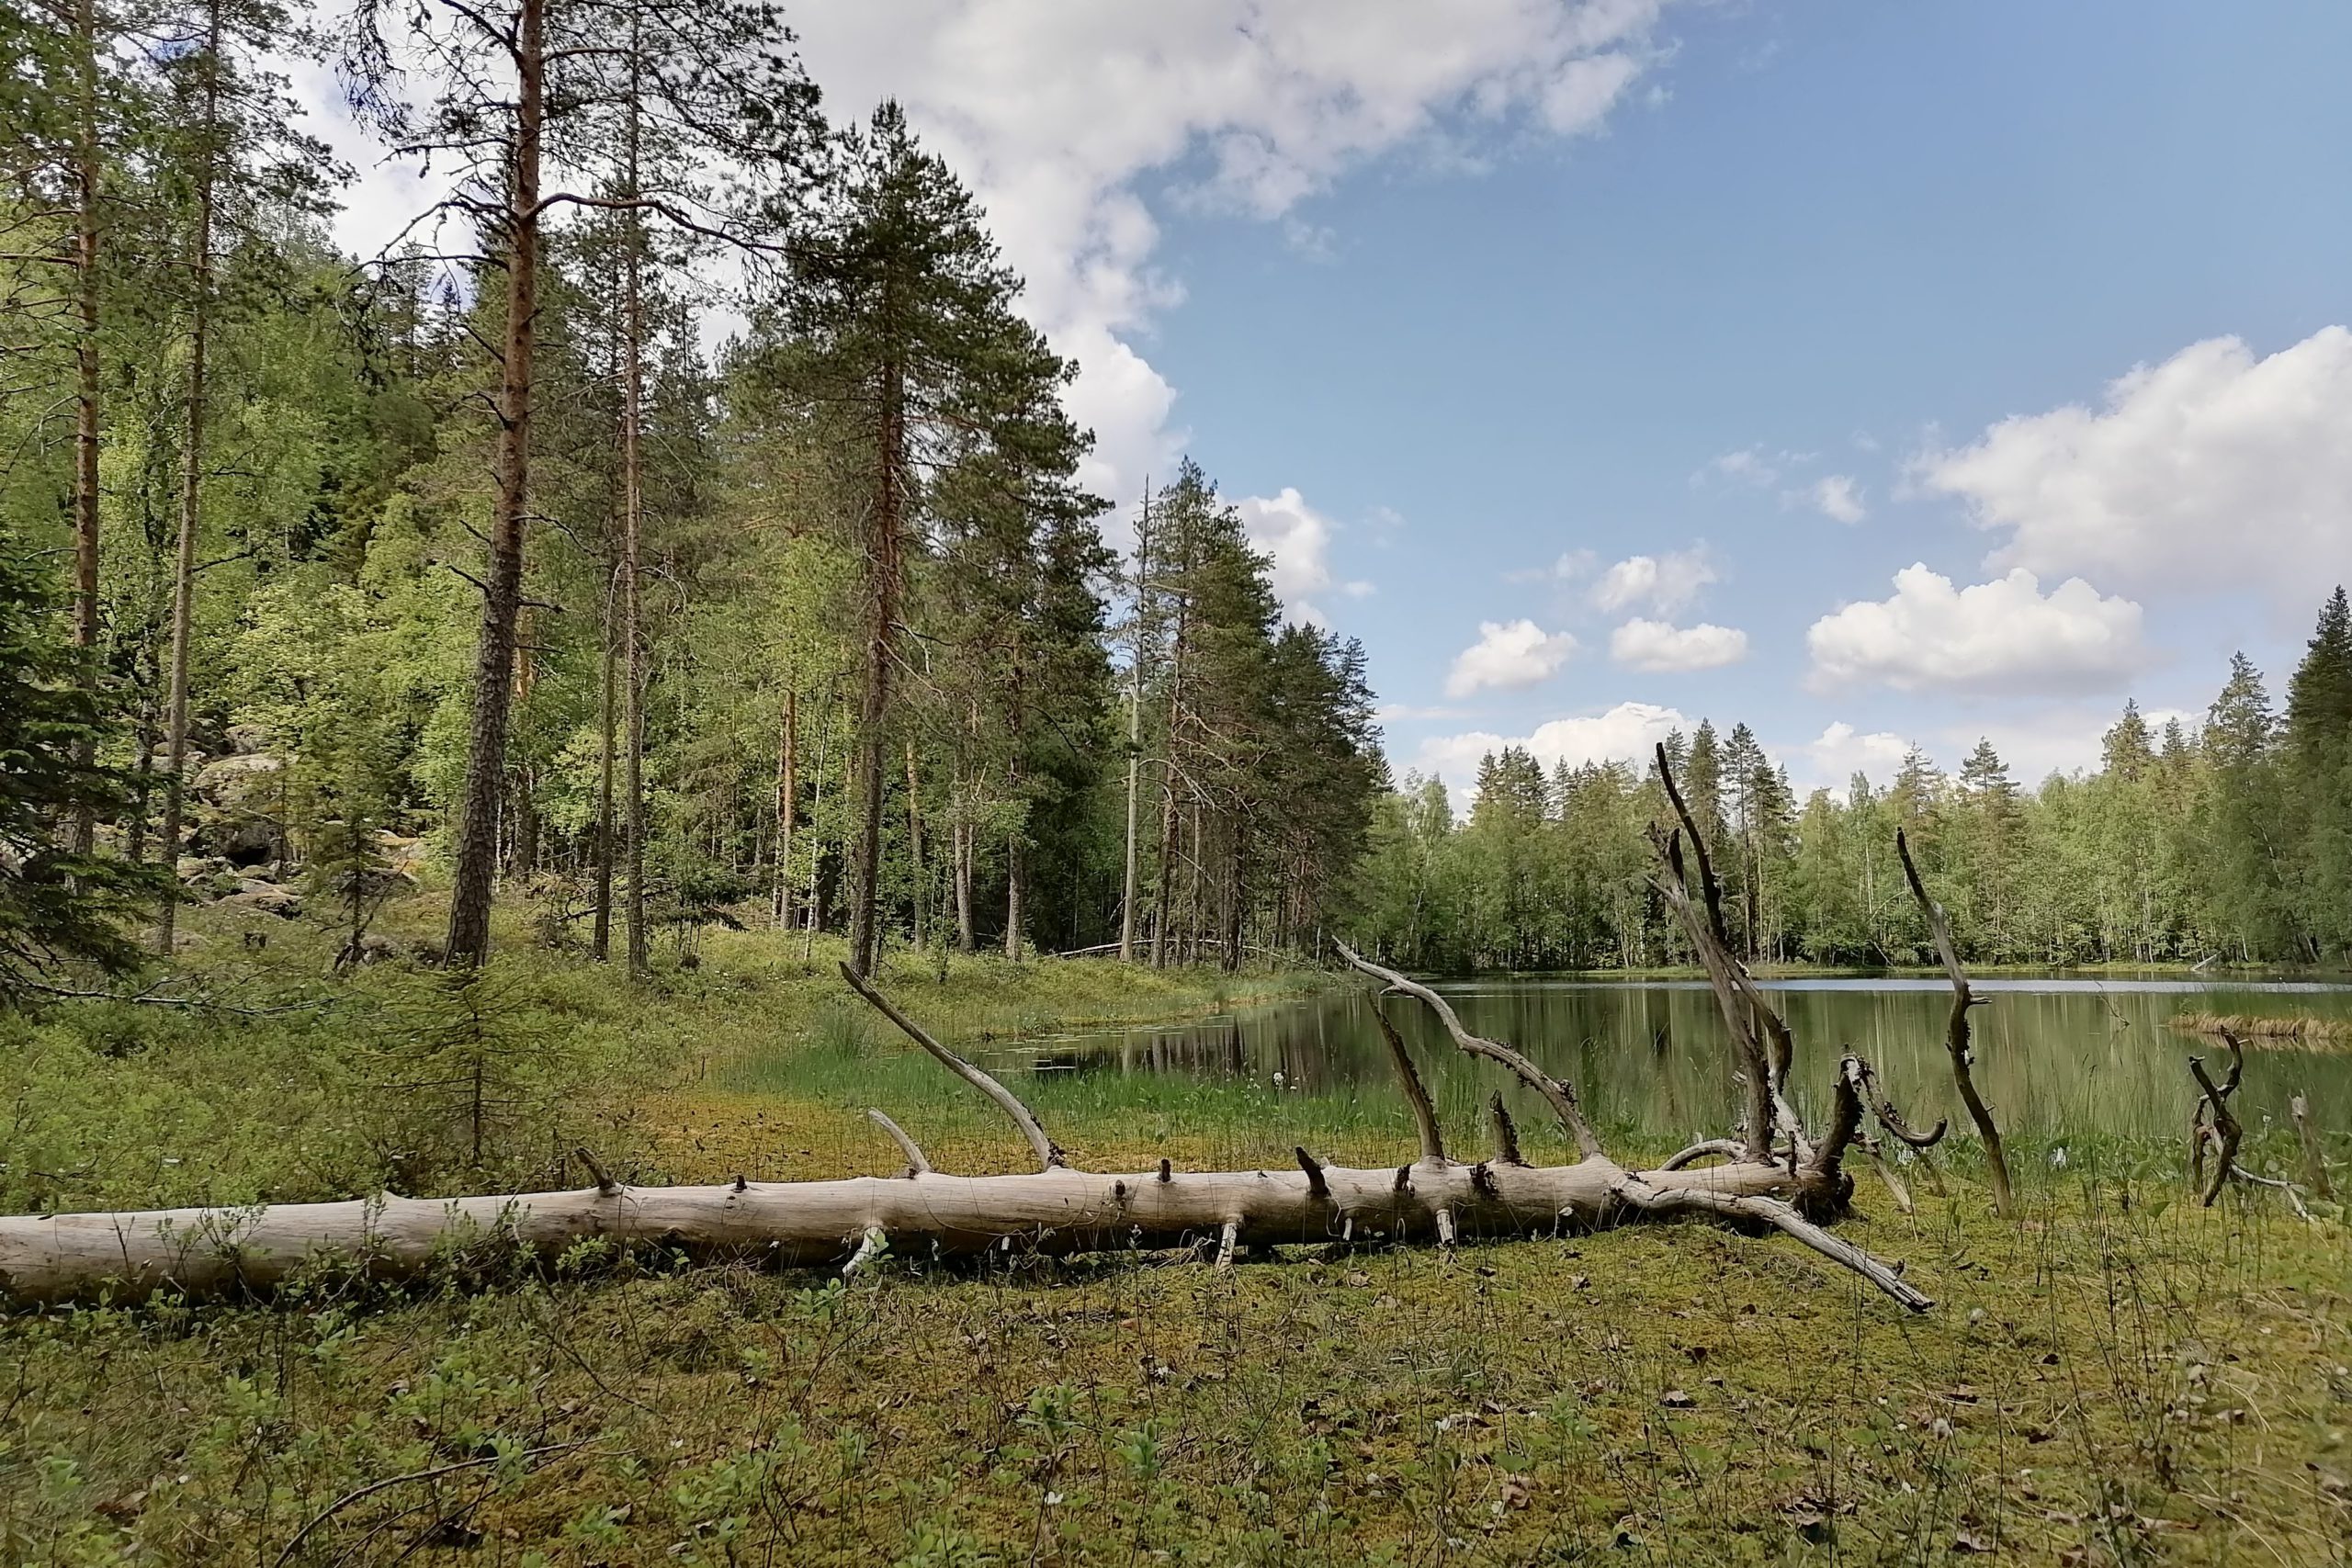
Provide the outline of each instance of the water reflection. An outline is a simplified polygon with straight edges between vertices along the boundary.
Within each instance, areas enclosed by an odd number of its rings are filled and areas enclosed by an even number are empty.
[[[2060,1135],[2093,1131],[2168,1138],[2184,1133],[2193,1096],[2185,1057],[2213,1046],[2166,1026],[2182,1010],[2257,1014],[2299,1011],[2352,1019],[2352,987],[2340,984],[2048,976],[1985,979],[1976,988],[1990,999],[1974,1012],[1979,1086],[2011,1127]],[[1442,986],[1471,1030],[1510,1042],[1552,1070],[1571,1075],[1599,1119],[1665,1135],[1723,1125],[1736,1100],[1713,998],[1702,983],[1621,981],[1573,976],[1486,977]],[[1017,1070],[1281,1080],[1285,1093],[1337,1097],[1393,1093],[1367,991],[1352,990],[1170,1026],[1121,1029],[1006,1043],[986,1054],[991,1066]],[[1808,1116],[1818,1113],[1838,1051],[1859,1048],[1917,1122],[1960,1115],[1941,1043],[1950,998],[1940,983],[1905,976],[1773,981],[1780,1006],[1801,1043],[1796,1098]],[[2251,1050],[2238,1108],[2250,1125],[2281,1114],[2290,1093],[2307,1093],[2323,1126],[2352,1122],[2352,1054]],[[1463,1113],[1497,1086],[1497,1076],[1454,1053],[1419,1007],[1395,998],[1388,1005],[1451,1113]]]

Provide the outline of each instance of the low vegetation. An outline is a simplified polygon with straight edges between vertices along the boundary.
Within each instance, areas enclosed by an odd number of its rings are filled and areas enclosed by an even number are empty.
[[[2352,1020],[2302,1014],[2251,1016],[2198,1011],[2181,1012],[2170,1021],[2171,1027],[2183,1032],[2211,1038],[2234,1035],[2247,1045],[2322,1050],[2352,1050]]]
[[[2251,1190],[2204,1209],[2186,1186],[2186,1148],[2075,1139],[2064,1160],[2029,1135],[2012,1140],[2024,1218],[1994,1220],[1973,1145],[1937,1149],[1944,1193],[1908,1172],[1917,1212],[1903,1217],[1866,1179],[1855,1239],[1909,1266],[1939,1307],[1919,1320],[1789,1243],[1660,1226],[1460,1249],[1310,1252],[1220,1272],[1159,1253],[955,1267],[887,1256],[854,1281],[582,1249],[545,1267],[473,1249],[398,1292],[320,1276],[269,1306],[107,1308],[19,1315],[0,1329],[10,1402],[0,1437],[0,1555],[28,1562],[891,1562],[1708,1561],[2326,1562],[2352,1527],[2350,1245],[2335,1205],[2310,1224]],[[11,1043],[11,1206],[338,1196],[407,1173],[416,1192],[479,1187],[465,1097],[381,1094],[388,1072],[446,1086],[452,1049],[494,1064],[481,1166],[542,1176],[575,1141],[647,1179],[817,1177],[894,1169],[898,1156],[862,1109],[888,1102],[945,1169],[1021,1169],[1024,1152],[994,1111],[846,1007],[824,942],[714,932],[693,971],[665,966],[640,990],[595,967],[544,957],[492,964],[478,1036],[452,1029],[447,977],[385,964],[322,991],[317,953],[233,946],[220,929],[187,980],[250,1014],[128,1003],[56,1008]],[[1401,1100],[1296,1096],[1245,1075],[1202,1080],[1043,1073],[1023,1089],[1073,1155],[1091,1166],[1286,1167],[1298,1136],[1342,1163],[1394,1162],[1413,1145]],[[926,1023],[965,1042],[1086,1019],[1144,1019],[1329,983],[1326,977],[961,960],[893,967],[891,987]],[[2244,1157],[2267,1168],[2295,1156],[2279,1128],[2252,1132]],[[1528,1128],[1530,1158],[1565,1157],[1556,1129]],[[1663,1156],[1613,1127],[1611,1147]]]

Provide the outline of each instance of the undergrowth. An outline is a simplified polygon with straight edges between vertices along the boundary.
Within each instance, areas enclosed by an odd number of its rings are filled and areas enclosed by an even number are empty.
[[[2266,1194],[2232,1194],[2209,1211],[2186,1195],[2179,1145],[2114,1139],[2045,1145],[2015,1137],[2028,1216],[1994,1220],[1964,1145],[1942,1150],[1944,1193],[1910,1170],[1919,1212],[1902,1217],[1864,1173],[1852,1233],[1939,1300],[1916,1318],[1800,1248],[1707,1225],[1656,1225],[1464,1249],[1288,1253],[1224,1272],[1141,1254],[952,1266],[891,1256],[856,1283],[582,1247],[550,1263],[463,1258],[398,1290],[321,1275],[270,1305],[52,1310],[0,1323],[0,1558],[17,1562],[943,1564],[1720,1562],[2341,1563],[2352,1560],[2352,1251],[2338,1208],[2304,1225]],[[14,1205],[341,1196],[405,1174],[422,1191],[544,1173],[566,1140],[593,1143],[647,1179],[830,1176],[896,1166],[861,1107],[888,1106],[945,1168],[1018,1169],[1018,1143],[933,1066],[840,1006],[826,960],[747,936],[708,942],[702,968],[633,987],[570,961],[524,957],[493,967],[490,998],[454,1004],[440,976],[386,968],[324,993],[285,943],[212,965],[206,984],[277,1011],[247,1017],[148,1007],[63,1009],[10,1040],[6,1191]],[[1295,1141],[1343,1161],[1393,1161],[1410,1132],[1394,1096],[1294,1095],[1261,1080],[1044,1073],[1024,1089],[1078,1158],[1102,1168],[1286,1163]],[[940,981],[910,962],[887,977],[918,1017],[969,1043],[1026,1018],[1130,1019],[1211,1008],[1300,981],[972,962]],[[473,1061],[495,1082],[478,1156],[470,1142]],[[1458,1093],[1441,1107],[1466,1147],[1477,1106]],[[2250,1161],[2293,1158],[2276,1128],[2249,1139]],[[1531,1157],[1561,1157],[1555,1138],[1523,1116]]]

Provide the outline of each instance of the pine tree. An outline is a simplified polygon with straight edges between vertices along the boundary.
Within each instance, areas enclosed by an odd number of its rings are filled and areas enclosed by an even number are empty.
[[[765,165],[786,164],[805,146],[813,96],[787,49],[793,37],[763,0],[506,0],[483,9],[457,0],[431,0],[411,11],[383,0],[360,0],[342,60],[357,105],[389,142],[412,155],[440,156],[456,166],[459,191],[441,205],[472,221],[502,276],[494,503],[490,525],[447,952],[452,964],[475,964],[486,957],[508,760],[537,406],[536,365],[546,231],[551,213],[585,209],[659,210],[681,225],[724,235],[723,217],[692,215],[693,193],[546,189],[547,171],[588,165],[612,135],[615,105],[658,117],[713,151]]]
[[[896,103],[885,103],[843,146],[831,204],[792,255],[793,286],[772,310],[763,373],[777,389],[825,412],[855,445],[844,457],[857,475],[856,541],[862,567],[863,637],[855,734],[854,814],[849,875],[852,962],[869,968],[876,948],[883,868],[883,807],[899,704],[895,688],[910,571],[925,502],[920,484],[922,470],[955,457],[970,427],[1016,402],[1037,371],[1034,334],[1023,340],[1012,310],[1019,282],[1003,265],[974,200],[940,159],[921,148]]]
[[[2210,710],[2200,743],[2215,785],[2209,802],[2208,837],[2214,852],[2207,869],[2205,894],[2218,926],[2233,937],[2240,955],[2310,955],[2309,945],[2296,928],[2288,894],[2280,786],[2274,751],[2275,724],[2261,674],[2242,651],[2232,656],[2230,677]]]

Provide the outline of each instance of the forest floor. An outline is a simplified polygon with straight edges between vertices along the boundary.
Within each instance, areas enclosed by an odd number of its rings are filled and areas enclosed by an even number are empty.
[[[1787,1242],[1683,1224],[1464,1248],[1291,1254],[1224,1271],[1154,1255],[950,1268],[890,1258],[847,1288],[823,1276],[587,1255],[540,1271],[466,1264],[401,1291],[329,1290],[267,1306],[58,1311],[0,1322],[0,1559],[29,1562],[474,1563],[1785,1562],[2352,1562],[2352,1245],[2337,1210],[2306,1225],[2265,1194],[2205,1210],[2183,1193],[2179,1150],[2115,1146],[2032,1173],[2023,1221],[1997,1222],[1965,1168],[1902,1217],[1867,1178],[1849,1235],[1895,1258],[1939,1304],[1915,1317]],[[557,959],[517,965],[486,1030],[514,1083],[492,1152],[518,1176],[549,1161],[544,1122],[624,1156],[642,1179],[825,1176],[893,1168],[897,1154],[862,1114],[873,1103],[905,1121],[943,1169],[1016,1169],[1018,1143],[944,1073],[877,1033],[797,946],[736,935],[638,993]],[[385,1063],[477,1047],[391,974],[358,976],[362,1010],[183,1018],[184,1009],[94,1008],[6,1043],[9,1206],[331,1195],[419,1141],[376,1109]],[[1182,1015],[1323,980],[958,962],[943,984],[909,962],[888,978],[917,1016],[963,1040],[1069,1022]],[[1193,1082],[1152,1096],[1039,1078],[1039,1112],[1082,1166],[1287,1164],[1304,1105],[1260,1085]],[[1347,1163],[1393,1162],[1411,1137],[1401,1105],[1309,1114],[1318,1151]],[[305,956],[280,942],[210,972],[250,1007],[283,1006]],[[442,1167],[419,1191],[466,1185]]]

